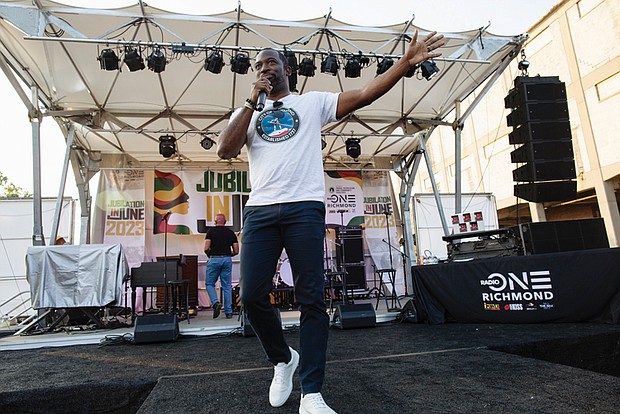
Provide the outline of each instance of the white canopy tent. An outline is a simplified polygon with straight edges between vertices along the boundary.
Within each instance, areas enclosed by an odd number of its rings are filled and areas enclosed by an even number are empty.
[[[40,193],[39,123],[43,117],[53,117],[66,135],[67,147],[63,181],[69,167],[73,169],[80,192],[82,215],[81,243],[89,243],[90,198],[87,182],[101,168],[162,168],[243,169],[247,166],[245,150],[232,160],[219,160],[214,149],[206,150],[200,144],[205,137],[215,141],[235,108],[243,105],[254,79],[251,67],[247,75],[232,73],[229,59],[239,52],[247,53],[251,60],[262,47],[292,52],[300,63],[303,58],[311,58],[317,67],[314,77],[298,76],[298,93],[311,90],[338,91],[359,87],[376,75],[378,63],[386,57],[398,58],[417,29],[422,37],[429,32],[408,22],[384,27],[365,27],[349,25],[330,16],[302,21],[276,21],[246,14],[240,4],[237,10],[217,15],[187,15],[156,9],[141,1],[130,7],[111,10],[78,8],[42,0],[0,2],[0,66],[28,108],[33,128],[35,218],[33,239],[40,244],[43,238],[37,204]],[[368,107],[324,128],[325,147],[323,155],[325,169],[374,169],[393,170],[401,177],[400,204],[407,252],[413,253],[409,208],[413,179],[425,152],[425,144],[436,125],[453,125],[456,137],[457,205],[460,192],[460,132],[464,121],[490,86],[518,53],[526,36],[494,36],[482,28],[461,33],[445,33],[446,44],[436,62],[440,71],[428,82],[418,70],[411,78],[405,78],[386,95]],[[132,71],[122,62],[129,48],[136,48],[145,60],[156,49],[165,54],[167,64],[159,74],[149,70]],[[121,70],[103,71],[97,58],[104,49],[112,49],[120,59]],[[343,67],[351,56],[368,57],[359,78],[345,77]],[[226,67],[218,74],[204,70],[205,58],[215,51],[223,55]],[[176,138],[177,153],[166,160],[159,152],[159,138],[164,134]],[[321,61],[331,53],[340,60],[340,69],[336,75],[320,72]],[[361,139],[361,156],[355,160],[346,155],[345,141],[348,137]],[[468,108],[461,108],[461,102],[478,87],[482,91]],[[31,92],[24,93],[23,83]]]

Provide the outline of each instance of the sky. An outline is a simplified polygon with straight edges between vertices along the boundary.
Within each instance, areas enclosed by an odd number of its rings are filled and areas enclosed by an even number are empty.
[[[451,32],[457,32],[489,26],[488,31],[500,35],[514,35],[524,33],[561,0],[382,0],[309,0],[271,3],[264,0],[243,0],[241,6],[245,12],[263,17],[284,20],[301,20],[326,15],[331,8],[333,18],[352,24],[368,26],[380,26],[405,22],[412,18],[415,25],[424,29]],[[30,192],[33,188],[32,165],[32,132],[26,109],[2,71],[0,71],[0,122],[3,132],[0,138],[3,148],[0,152],[0,171],[14,184]],[[42,123],[41,134],[41,187],[43,197],[57,197],[65,150],[64,139],[55,122],[47,117]],[[239,2],[235,0],[147,0],[149,6],[191,14],[212,14],[234,10]],[[65,0],[64,3],[79,6],[114,8],[136,3],[128,0]],[[70,170],[64,195],[77,198],[78,193]]]

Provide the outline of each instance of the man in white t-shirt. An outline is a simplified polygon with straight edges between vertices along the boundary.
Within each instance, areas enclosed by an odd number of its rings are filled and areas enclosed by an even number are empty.
[[[300,414],[335,413],[323,400],[321,393],[324,377],[329,320],[324,299],[323,239],[325,226],[324,179],[321,149],[321,127],[371,103],[391,89],[411,67],[425,60],[440,56],[435,50],[443,45],[442,36],[433,32],[420,41],[416,32],[406,52],[398,62],[363,88],[340,93],[310,92],[300,95],[291,95],[287,78],[291,73],[286,60],[277,50],[264,49],[256,57],[255,68],[257,79],[244,106],[236,110],[218,139],[218,155],[225,160],[238,155],[243,145],[247,146],[252,190],[243,211],[244,217],[241,256],[241,300],[248,318],[274,368],[274,375],[269,392],[270,405],[277,407],[284,405],[293,389],[292,379],[298,364],[302,396],[299,409]],[[269,299],[273,276],[283,247],[286,251],[293,271],[295,295],[300,311],[300,327],[299,354],[287,345],[279,319]],[[261,91],[267,95],[264,111],[257,111],[256,107]]]

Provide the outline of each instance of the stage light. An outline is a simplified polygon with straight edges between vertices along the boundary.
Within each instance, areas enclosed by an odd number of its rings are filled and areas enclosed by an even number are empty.
[[[346,147],[346,152],[348,156],[354,159],[356,159],[360,157],[361,151],[360,139],[356,138],[349,138],[345,141]]]
[[[423,62],[422,62],[421,66],[422,76],[428,81],[429,81],[433,78],[435,74],[439,72],[440,70],[437,66],[433,60],[427,60]]]
[[[206,150],[210,150],[215,144],[215,142],[211,139],[210,138],[205,136],[205,138],[204,136],[200,142],[201,147]]]
[[[215,74],[220,74],[224,65],[225,65],[223,59],[222,55],[218,51],[214,51],[205,59],[204,69]]]
[[[339,68],[339,66],[338,61],[336,57],[332,55],[329,55],[328,57],[324,59],[321,63],[321,72],[324,73],[329,73],[333,75],[334,76],[336,75]]]
[[[284,54],[287,60],[287,64],[291,70],[291,75],[288,76],[289,88],[291,92],[299,92],[296,88],[297,82],[297,73],[299,68],[295,54],[291,51],[285,49]]]
[[[119,70],[119,59],[114,50],[110,49],[105,49],[101,51],[100,55],[97,59],[100,63],[100,68],[103,70],[110,71]]]
[[[249,58],[248,54],[242,52],[238,52],[230,61],[231,67],[231,71],[238,74],[247,74],[250,64]]]
[[[176,140],[173,136],[169,135],[164,135],[159,137],[159,153],[166,158],[170,157],[176,153],[176,146],[175,144]]]
[[[160,73],[164,71],[166,66],[166,58],[164,54],[161,49],[158,48],[153,50],[151,54],[147,58],[147,65],[150,70],[156,73]]]
[[[145,69],[145,65],[142,57],[137,49],[133,48],[127,48],[125,51],[124,63],[128,68],[131,73],[136,71]]]
[[[414,76],[416,72],[419,68],[419,64],[417,64],[412,66],[411,66],[405,74],[404,77],[410,78]]]
[[[308,77],[312,77],[316,75],[315,74],[316,67],[314,64],[313,59],[309,58],[304,58],[299,65],[299,72],[298,70],[299,75],[300,75]]]
[[[378,64],[377,68],[376,75],[379,75],[385,73],[394,63],[393,59],[389,58],[385,58]]]
[[[360,77],[361,73],[361,64],[360,60],[356,57],[352,57],[348,58],[344,68],[345,72],[345,77],[348,78],[355,78]]]

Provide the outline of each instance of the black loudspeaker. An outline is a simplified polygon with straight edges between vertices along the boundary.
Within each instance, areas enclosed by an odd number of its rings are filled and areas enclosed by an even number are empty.
[[[374,327],[376,324],[376,317],[374,308],[369,302],[364,304],[342,304],[338,305],[333,317],[333,325],[341,329],[346,329],[370,327]]]
[[[519,235],[522,243],[524,253],[528,255],[583,250],[601,248],[608,248],[609,244],[605,228],[604,222],[602,218],[592,218],[586,219],[555,221],[522,224],[513,228],[515,233]]]
[[[531,183],[517,184],[514,187],[514,195],[520,198],[534,202],[565,201],[576,199],[577,193],[577,184],[575,180],[567,180],[565,181],[535,182]]]
[[[564,201],[576,198],[576,183],[570,184],[562,181],[574,180],[576,176],[565,84],[556,77],[536,77],[518,76],[514,82],[514,88],[510,90],[505,99],[505,107],[513,110],[507,117],[507,124],[514,129],[509,135],[509,144],[522,145],[511,152],[511,162],[520,164],[513,172],[513,181],[520,183],[515,185],[514,194],[519,197],[532,202],[557,201]],[[551,182],[555,183],[538,187],[536,184]],[[557,180],[563,183],[555,184]],[[544,189],[549,191],[543,194]]]
[[[572,142],[569,140],[564,140],[562,141],[547,141],[539,142],[531,141],[522,145],[511,153],[511,163],[529,163],[537,161],[566,159],[573,164],[574,156]]]
[[[507,117],[507,125],[514,127],[533,121],[549,121],[568,120],[569,116],[566,98],[564,98],[564,101],[546,102],[535,102],[527,101],[512,111]]]
[[[336,254],[337,265],[340,266],[343,264],[343,258],[345,264],[359,264],[364,262],[363,253],[363,248],[362,229],[358,226],[352,226],[348,227],[340,227],[336,228],[336,242],[339,244],[342,239],[343,247],[337,245]],[[344,250],[344,258],[342,257]]]
[[[347,275],[346,276],[346,281],[348,288],[357,289],[366,289],[366,278],[365,269],[364,265],[347,265],[346,268]]]
[[[179,328],[176,314],[157,314],[155,315],[146,315],[137,317],[135,322],[134,335],[134,343],[139,344],[159,342],[166,342],[175,341],[179,334]]]
[[[555,140],[571,140],[570,121],[539,121],[537,122],[527,122],[513,129],[513,130],[509,135],[509,144],[514,145],[523,144],[527,142],[539,142],[549,140],[551,138]]]
[[[574,160],[570,159],[568,160],[545,160],[529,162],[514,170],[513,173],[513,180],[519,182],[533,182],[559,180],[572,179],[576,178],[576,173]]]
[[[528,101],[545,101],[566,99],[566,91],[564,83],[560,82],[558,77],[537,77],[533,78],[525,77],[517,77],[515,80],[515,86],[505,98],[505,108],[515,108],[522,105]]]

